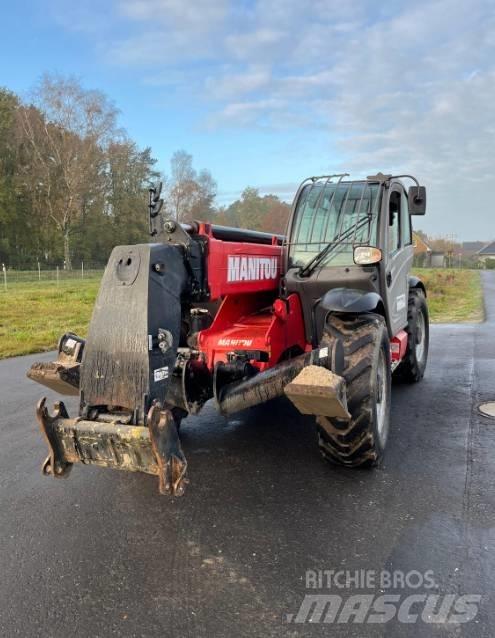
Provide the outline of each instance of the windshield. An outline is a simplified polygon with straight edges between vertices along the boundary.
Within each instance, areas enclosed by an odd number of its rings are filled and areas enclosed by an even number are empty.
[[[340,237],[341,244],[322,261],[321,265],[353,265],[353,246],[358,245],[376,245],[376,234],[379,205],[379,184],[371,184],[367,182],[355,182],[327,183],[323,181],[307,185],[302,191],[297,204],[289,250],[289,267],[303,267],[321,251],[328,243],[338,243]]]

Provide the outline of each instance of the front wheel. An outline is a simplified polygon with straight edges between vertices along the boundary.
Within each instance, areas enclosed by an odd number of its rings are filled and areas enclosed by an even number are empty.
[[[331,345],[334,340],[340,339],[344,345],[345,366],[343,376],[346,381],[348,409],[352,419],[347,420],[322,416],[317,417],[319,447],[323,456],[331,462],[348,466],[366,466],[378,464],[384,453],[389,431],[391,390],[390,345],[387,329],[383,317],[371,314],[351,318],[330,316],[327,322],[321,346]]]

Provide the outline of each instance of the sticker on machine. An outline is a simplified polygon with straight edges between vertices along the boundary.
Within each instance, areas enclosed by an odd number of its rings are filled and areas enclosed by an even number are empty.
[[[398,312],[402,310],[406,307],[406,296],[407,295],[403,294],[396,297],[396,309]]]
[[[169,372],[168,367],[162,367],[154,370],[154,381],[157,382],[162,381],[168,378],[169,374]]]
[[[220,338],[217,343],[218,346],[223,347],[249,347],[253,344],[253,339],[237,338],[239,339],[233,338]]]
[[[227,282],[234,282],[253,281],[274,280],[278,277],[279,268],[278,257],[274,256],[233,255],[228,255],[228,265]]]

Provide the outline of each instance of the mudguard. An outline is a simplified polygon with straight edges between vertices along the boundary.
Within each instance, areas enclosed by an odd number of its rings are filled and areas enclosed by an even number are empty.
[[[384,306],[381,296],[375,292],[349,288],[335,288],[327,292],[322,298],[320,303],[321,307],[329,312],[350,313],[354,314],[375,311],[379,308]]]
[[[408,277],[409,286],[409,290],[414,289],[414,288],[422,290],[426,298],[427,294],[426,289],[423,283],[418,277],[412,275]]]

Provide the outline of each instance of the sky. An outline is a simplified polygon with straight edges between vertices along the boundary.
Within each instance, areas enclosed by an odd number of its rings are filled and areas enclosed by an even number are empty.
[[[415,219],[415,226],[433,235],[452,235],[459,240],[495,240],[495,4],[493,0],[418,0],[414,2],[357,0],[237,0],[81,0],[72,3],[67,0],[0,0],[0,83],[25,97],[44,71],[78,77],[86,88],[103,90],[120,110],[120,123],[142,147],[151,146],[160,169],[167,173],[172,152],[183,148],[193,155],[196,169],[208,168],[218,183],[218,204],[229,204],[248,184],[290,201],[300,181],[309,175],[348,172],[355,178],[380,172],[396,174],[413,173],[428,189],[427,216]]]

